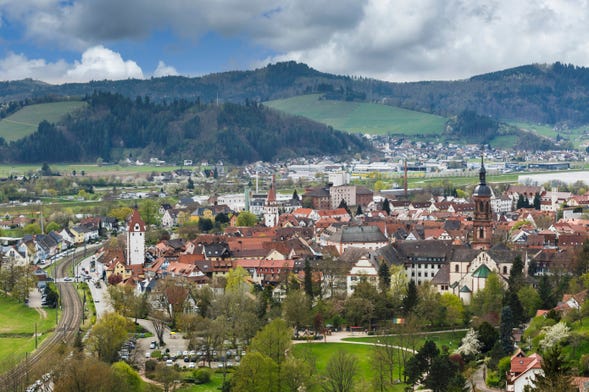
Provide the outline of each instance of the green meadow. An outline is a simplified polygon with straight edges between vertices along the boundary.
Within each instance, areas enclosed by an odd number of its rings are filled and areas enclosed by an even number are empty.
[[[444,128],[446,121],[444,117],[408,110],[386,105],[369,103],[339,101],[320,99],[322,95],[314,94],[264,102],[266,106],[294,115],[302,116],[330,126],[336,129],[353,133],[384,134],[400,134],[410,136],[416,136],[420,135],[431,136],[440,135]]]
[[[426,340],[432,340],[439,348],[448,347],[449,351],[452,351],[459,347],[462,339],[467,332],[463,330],[458,330],[454,331],[446,331],[418,334],[413,334],[411,339],[404,336],[379,336],[357,337],[343,338],[344,341],[368,343],[375,344],[384,339],[390,339],[393,344],[407,347],[413,345],[415,350],[417,350],[422,347]]]
[[[56,323],[56,309],[44,309],[47,315],[46,319],[37,311],[11,298],[0,295],[0,372],[6,370],[11,366],[19,362],[25,357],[25,353],[32,352],[35,348],[35,323],[38,335],[37,344],[40,344],[54,330]]]
[[[330,359],[336,352],[343,351],[356,357],[358,368],[356,382],[371,388],[371,382],[375,376],[375,368],[372,362],[372,356],[373,346],[364,344],[336,343],[303,343],[294,345],[293,352],[297,355],[306,355],[310,354],[315,359],[318,374],[323,374]],[[391,391],[404,391],[405,384],[398,384]],[[395,375],[402,374],[403,370],[398,368],[399,364],[398,362],[394,372]],[[305,353],[306,349],[310,352]]]
[[[62,102],[57,102],[38,104],[26,106],[20,110],[5,118],[0,121],[0,136],[7,141],[12,141],[20,139],[33,133],[37,130],[38,124],[44,120],[53,123],[57,122],[65,115],[81,108],[87,104],[81,101],[64,101]]]

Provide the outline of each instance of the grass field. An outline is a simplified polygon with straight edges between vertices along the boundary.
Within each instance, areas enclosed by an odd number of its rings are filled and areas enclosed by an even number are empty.
[[[354,133],[382,134],[427,135],[439,135],[443,130],[446,119],[442,117],[380,104],[365,103],[325,100],[320,100],[319,94],[294,97],[287,99],[264,102],[265,105],[290,114],[302,116],[331,126],[336,129]]]
[[[417,336],[413,343],[415,346],[416,351],[424,344],[427,338],[434,341],[439,348],[446,346],[451,351],[457,348],[460,344],[462,339],[467,331],[444,331],[442,332],[438,332],[425,335]],[[367,343],[376,343],[384,338],[377,336],[368,336],[370,337],[346,338],[343,340],[347,341],[351,341]],[[406,346],[410,340],[405,337],[391,336],[393,344],[397,344],[402,346]]]
[[[219,392],[220,388],[223,383],[223,373],[213,373],[210,383],[199,385],[186,385],[176,390],[178,392]],[[230,379],[230,375],[228,375],[228,380]]]
[[[374,377],[374,373],[375,369],[372,362],[371,356],[373,347],[369,345],[363,345],[344,343],[306,343],[294,345],[294,354],[302,354],[304,350],[310,350],[311,355],[315,357],[316,361],[317,371],[319,374],[324,373],[328,362],[333,354],[339,351],[344,351],[355,356],[358,361],[358,373],[356,379],[357,382],[361,382],[369,387],[371,381]],[[390,391],[404,391],[405,384],[398,384]],[[400,369],[396,368],[393,373],[397,375]]]
[[[36,131],[39,123],[45,120],[52,123],[56,122],[66,114],[81,108],[86,104],[81,101],[65,101],[61,102],[46,103],[26,106],[22,109],[5,118],[0,121],[0,137],[2,137],[7,141],[12,141],[20,139]]]
[[[509,122],[513,125],[525,130],[533,132],[552,139],[556,139],[557,135],[571,140],[574,145],[578,147],[584,144],[587,144],[588,138],[586,134],[589,130],[589,126],[581,126],[576,128],[556,130],[553,126],[542,124],[535,124],[520,122]]]
[[[83,170],[86,176],[98,176],[107,177],[112,175],[117,176],[140,174],[147,174],[153,172],[157,173],[174,170],[180,167],[176,165],[152,166],[151,165],[135,166],[107,165],[99,166],[94,163],[81,163],[69,164],[62,163],[58,164],[50,164],[51,171],[60,173],[63,176],[71,176],[75,169],[77,177],[82,178],[81,173]],[[39,164],[17,164],[9,165],[5,164],[0,166],[0,177],[7,177],[11,175],[27,175],[39,171],[43,165]]]
[[[35,345],[35,324],[37,324],[37,332],[39,335],[37,342],[39,345],[55,327],[55,309],[45,309],[47,313],[47,318],[42,318],[40,314],[35,310],[30,308],[25,305],[5,296],[0,296],[0,373],[19,361],[25,357],[25,353],[34,351]]]

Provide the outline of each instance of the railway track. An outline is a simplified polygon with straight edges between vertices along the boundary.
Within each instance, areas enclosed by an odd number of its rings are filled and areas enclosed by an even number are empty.
[[[28,355],[26,359],[18,365],[4,374],[0,375],[0,391],[5,392],[18,392],[25,391],[27,387],[46,371],[48,362],[55,357],[59,348],[63,345],[71,345],[74,341],[79,331],[79,327],[82,319],[82,303],[72,282],[61,282],[56,284],[60,294],[61,309],[62,313],[55,331],[51,336],[44,340],[37,350]],[[70,266],[74,259],[69,258],[56,266],[56,281],[66,276],[65,272]]]

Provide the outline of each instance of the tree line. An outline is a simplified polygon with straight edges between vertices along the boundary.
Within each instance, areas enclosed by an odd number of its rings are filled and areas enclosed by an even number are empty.
[[[86,98],[88,106],[78,113],[67,115],[58,125],[42,121],[35,133],[17,141],[0,144],[3,162],[70,162],[103,160],[110,161],[141,158],[146,160],[154,156],[165,159],[185,158],[199,160],[225,161],[240,164],[259,160],[270,161],[292,157],[326,154],[337,155],[371,150],[369,143],[358,136],[343,133],[303,118],[287,116],[248,100],[245,105],[227,103],[222,105],[208,104],[183,100],[155,103],[148,97],[130,99],[118,94],[96,92]]]

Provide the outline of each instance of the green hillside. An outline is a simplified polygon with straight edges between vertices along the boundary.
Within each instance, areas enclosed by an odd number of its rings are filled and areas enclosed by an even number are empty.
[[[81,101],[64,101],[62,102],[57,102],[38,104],[26,106],[12,115],[0,120],[0,136],[7,141],[12,141],[20,139],[31,134],[37,130],[38,125],[41,121],[46,120],[51,123],[55,123],[66,114],[83,107],[85,103]]]
[[[439,116],[408,110],[386,105],[356,102],[337,101],[320,99],[320,94],[299,96],[287,99],[269,101],[263,104],[287,113],[302,116],[331,126],[336,129],[354,133],[383,134],[428,135],[440,135],[444,129],[446,119]]]
[[[580,126],[580,127],[556,129],[552,126],[544,124],[536,124],[520,122],[513,122],[510,124],[517,126],[517,127],[526,131],[534,132],[542,136],[555,140],[558,136],[570,140],[576,148],[581,146],[585,147],[589,142],[589,125]]]

